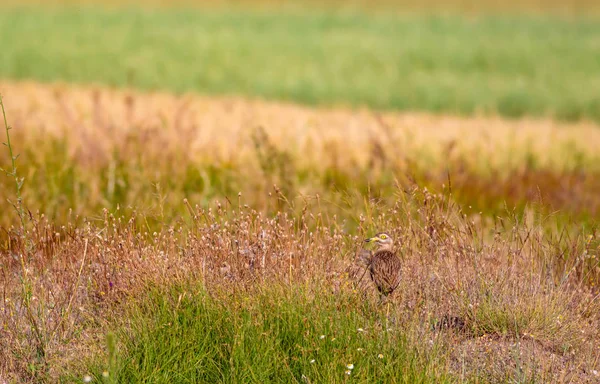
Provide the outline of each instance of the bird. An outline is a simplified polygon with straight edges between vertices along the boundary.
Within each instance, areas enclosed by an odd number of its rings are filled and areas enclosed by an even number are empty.
[[[401,260],[393,250],[394,240],[387,232],[381,232],[372,237],[364,241],[369,244],[374,243],[378,245],[378,249],[366,260],[368,271],[372,280],[377,287],[382,299],[390,296],[399,286],[401,275]],[[361,257],[366,258],[363,252]]]

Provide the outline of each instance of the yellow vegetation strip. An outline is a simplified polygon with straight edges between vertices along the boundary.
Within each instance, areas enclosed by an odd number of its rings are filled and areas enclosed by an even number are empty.
[[[409,161],[433,166],[447,163],[449,156],[464,156],[472,160],[476,169],[479,162],[484,168],[515,169],[534,159],[536,166],[571,170],[581,166],[583,162],[591,167],[600,168],[600,126],[590,122],[566,123],[543,119],[508,120],[497,117],[463,117],[417,113],[374,112],[366,109],[354,110],[339,108],[310,108],[287,103],[250,100],[237,97],[208,97],[189,94],[180,96],[160,92],[144,93],[133,90],[117,90],[104,87],[87,87],[58,84],[47,85],[38,83],[1,81],[0,86],[9,118],[15,130],[26,136],[50,135],[69,138],[69,145],[74,149],[85,149],[103,152],[112,150],[127,136],[135,135],[143,145],[143,136],[158,136],[165,149],[184,149],[191,152],[191,158],[239,162],[253,151],[251,136],[257,127],[263,127],[271,142],[279,148],[298,156],[301,164],[364,166],[375,150],[384,150],[399,163]]]

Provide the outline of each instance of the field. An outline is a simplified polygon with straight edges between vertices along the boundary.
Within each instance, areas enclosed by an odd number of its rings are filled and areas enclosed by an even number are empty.
[[[224,9],[206,10],[161,9],[157,10],[104,10],[93,7],[38,9],[18,7],[0,13],[0,34],[5,37],[0,62],[0,76],[16,79],[59,80],[80,83],[91,82],[153,90],[164,89],[179,92],[195,91],[207,94],[237,94],[313,104],[367,106],[371,108],[446,112],[454,114],[499,114],[510,117],[532,115],[569,120],[583,119],[600,121],[600,80],[598,76],[600,49],[600,27],[596,19],[585,15],[553,16],[485,14],[467,18],[451,14],[444,15],[344,12],[303,9],[277,11]]]
[[[413,383],[596,383],[600,381],[600,241],[596,226],[600,213],[600,61],[600,25],[592,3],[576,2],[566,14],[558,3],[523,2],[522,7],[468,9],[461,3],[432,1],[412,11],[382,0],[370,11],[360,1],[341,10],[302,3],[283,6],[267,1],[224,3],[216,7],[183,5],[144,6],[92,5],[76,8],[63,0],[46,7],[5,6],[0,13],[0,33],[6,37],[0,61],[4,145],[0,154],[0,357],[0,383],[34,382]],[[396,293],[383,304],[358,255],[365,238],[383,230],[390,232],[402,261],[402,280]],[[452,11],[432,10],[444,2]]]

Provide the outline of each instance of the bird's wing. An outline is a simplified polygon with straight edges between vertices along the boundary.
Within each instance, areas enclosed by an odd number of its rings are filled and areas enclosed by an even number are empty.
[[[378,252],[373,256],[371,266],[371,272],[375,279],[379,282],[378,285],[392,290],[396,289],[399,284],[400,268],[401,267],[399,258],[392,252],[386,251]]]

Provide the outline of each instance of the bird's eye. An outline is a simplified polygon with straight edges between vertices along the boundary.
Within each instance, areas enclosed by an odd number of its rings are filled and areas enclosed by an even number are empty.
[[[384,240],[387,238],[387,235],[383,234],[379,236],[381,237],[380,238]]]

